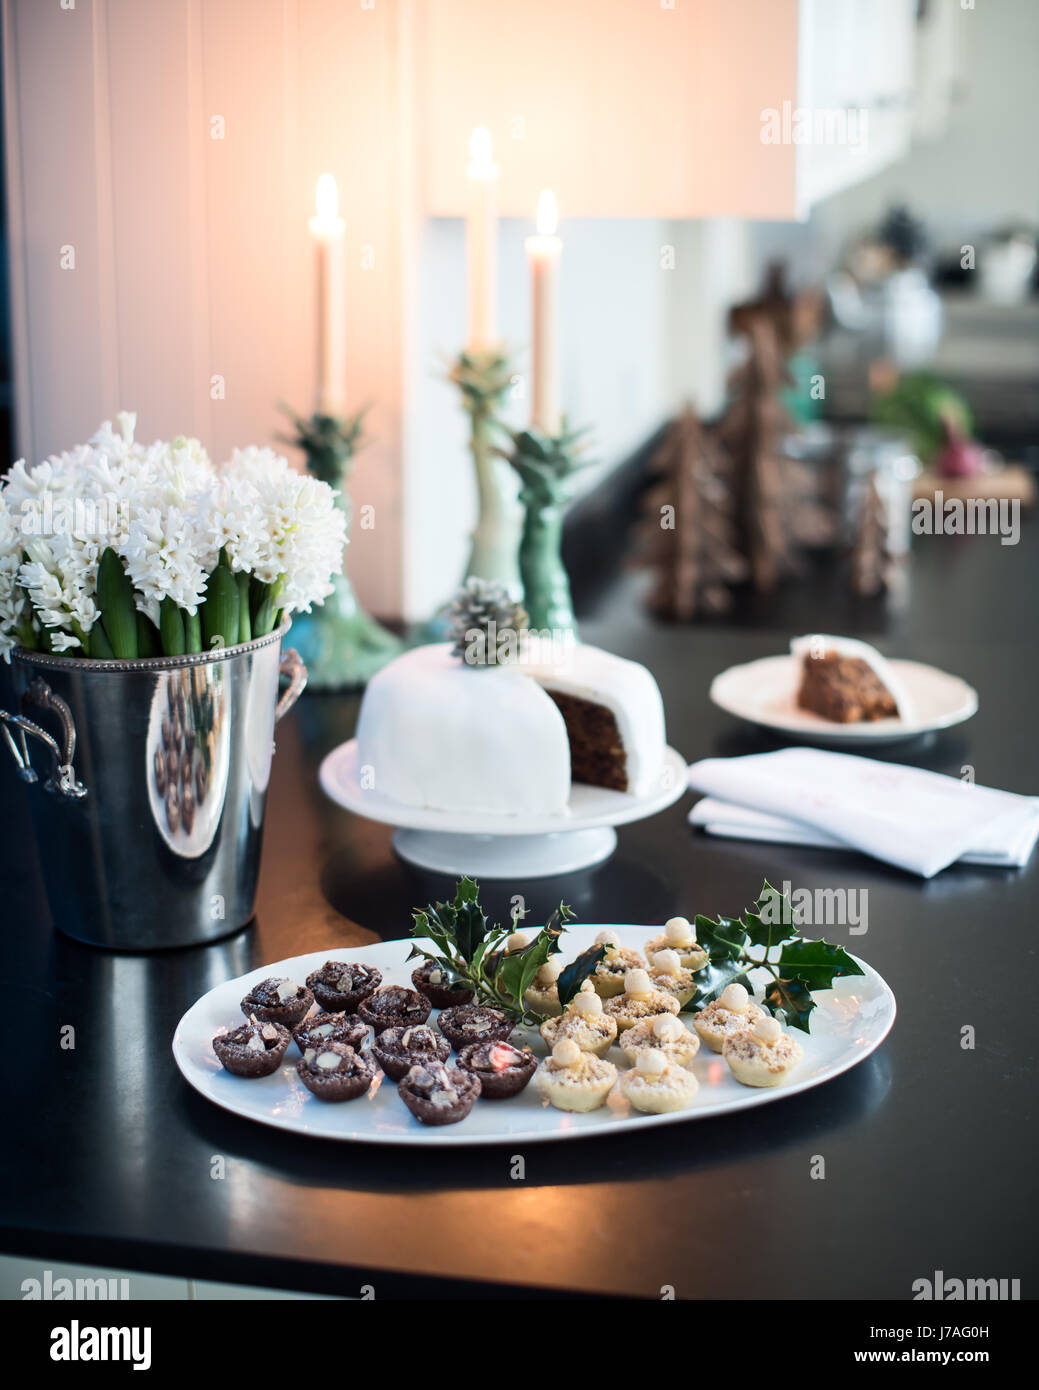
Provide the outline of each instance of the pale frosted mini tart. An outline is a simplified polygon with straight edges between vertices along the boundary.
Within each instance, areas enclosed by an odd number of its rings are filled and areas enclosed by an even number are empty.
[[[745,987],[737,983],[732,983],[723,990],[718,1000],[711,1003],[693,1017],[693,1026],[703,1042],[710,1050],[720,1053],[726,1038],[738,1033],[749,1031],[764,1014],[763,1010],[751,999]]]
[[[367,1056],[344,1044],[334,1043],[306,1049],[295,1067],[304,1086],[318,1099],[329,1102],[341,1102],[357,1098],[367,1092],[375,1075],[374,1065]]]
[[[474,1075],[458,1069],[451,1069],[438,1061],[413,1066],[398,1084],[398,1094],[412,1114],[421,1123],[434,1126],[457,1123],[468,1115],[481,1092],[481,1081]]]
[[[371,1036],[368,1026],[354,1015],[341,1012],[318,1012],[307,1017],[292,1030],[292,1037],[301,1054],[308,1048],[335,1042],[346,1044],[359,1052]]]
[[[433,1007],[439,1009],[462,1005],[472,1002],[473,994],[471,990],[460,987],[452,987],[447,972],[433,960],[426,960],[413,971],[411,977],[415,989],[426,996]]]
[[[354,962],[343,962],[330,959],[307,977],[307,984],[323,1010],[334,1013],[341,1012],[352,1014],[356,1012],[361,1002],[370,995],[382,982],[382,974],[377,968]]]
[[[555,954],[539,969],[534,980],[524,996],[524,1002],[527,1007],[546,1016],[559,1015],[562,1011],[558,990],[558,978],[565,967],[561,956]]]
[[[648,1048],[640,1052],[632,1069],[622,1074],[618,1089],[634,1108],[644,1113],[659,1114],[680,1110],[689,1104],[698,1089],[697,1079],[686,1067],[669,1060],[660,1049]]]
[[[425,1023],[431,1012],[430,1001],[420,992],[397,985],[383,985],[363,1000],[358,1007],[358,1017],[373,1027],[377,1035],[394,1026],[407,1027]]]
[[[270,977],[253,987],[241,1002],[241,1009],[246,1016],[260,1021],[280,1024],[290,1030],[302,1020],[315,1002],[311,990],[290,979]]]
[[[289,1031],[282,1025],[253,1019],[228,1032],[219,1034],[213,1040],[213,1049],[223,1068],[233,1075],[249,1078],[257,1078],[272,1075],[280,1066],[290,1039]]]
[[[607,1015],[615,1019],[619,1030],[623,1032],[641,1020],[663,1014],[678,1014],[680,1007],[678,999],[670,992],[654,987],[647,971],[643,968],[628,970],[625,976],[623,993],[606,1001],[605,1008]]]
[[[480,1079],[482,1097],[487,1100],[510,1098],[523,1090],[534,1075],[538,1064],[537,1059],[528,1049],[520,1049],[507,1042],[472,1043],[462,1049],[458,1056],[458,1068]]]
[[[654,987],[673,994],[678,1000],[681,1008],[685,1007],[696,993],[697,987],[693,972],[682,966],[677,952],[671,949],[655,952],[650,958],[651,962],[649,974]]]
[[[566,1038],[575,1042],[580,1049],[601,1057],[605,1056],[618,1034],[617,1021],[606,1014],[602,999],[586,981],[562,1015],[546,1019],[540,1026],[539,1032],[550,1049],[561,1039]]]
[[[640,1053],[651,1048],[658,1050],[666,1056],[669,1062],[686,1067],[691,1065],[701,1046],[699,1037],[687,1029],[680,1019],[671,1014],[661,1014],[649,1019],[645,1019],[626,1030],[622,1036],[620,1045],[629,1063],[634,1066]]]
[[[766,1014],[759,1018],[751,1030],[739,1032],[726,1037],[722,1050],[723,1055],[737,1081],[744,1085],[754,1087],[767,1087],[776,1085],[785,1079],[803,1058],[803,1049],[795,1039],[783,1033],[778,1020]]]
[[[543,1060],[537,1071],[537,1083],[541,1091],[555,1108],[565,1111],[583,1113],[597,1109],[602,1105],[617,1079],[617,1069],[613,1064],[589,1052],[583,1051],[572,1038],[563,1038],[555,1043],[551,1055]]]
[[[701,970],[707,963],[709,958],[706,950],[697,943],[695,928],[686,918],[678,916],[669,919],[665,925],[664,932],[650,939],[644,947],[647,958],[651,960],[656,953],[669,949],[675,950],[683,967],[695,972]]]
[[[385,1029],[373,1042],[371,1052],[387,1076],[394,1081],[401,1081],[413,1065],[423,1065],[431,1061],[446,1062],[452,1048],[447,1038],[427,1023],[404,1027],[396,1026]]]
[[[624,975],[631,969],[644,968],[646,963],[641,954],[629,948],[620,946],[617,933],[608,929],[597,934],[594,945],[606,945],[606,954],[591,977],[593,985],[598,994],[605,999],[620,995],[624,989]]]

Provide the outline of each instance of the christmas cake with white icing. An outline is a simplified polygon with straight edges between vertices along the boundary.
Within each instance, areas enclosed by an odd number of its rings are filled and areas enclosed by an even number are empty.
[[[453,606],[452,641],[413,649],[390,663],[370,680],[362,702],[357,733],[359,774],[382,795],[405,804],[454,812],[500,815],[565,815],[574,781],[641,796],[659,789],[665,749],[664,711],[658,686],[647,668],[589,645],[551,641],[550,636],[525,631],[525,616],[499,587],[471,580]]]

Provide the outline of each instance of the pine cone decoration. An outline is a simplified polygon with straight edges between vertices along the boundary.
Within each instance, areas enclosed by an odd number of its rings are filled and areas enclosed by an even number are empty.
[[[453,641],[452,654],[460,657],[470,665],[497,665],[508,659],[510,651],[515,652],[519,632],[528,626],[528,616],[522,605],[510,599],[506,586],[472,576],[466,581],[453,601],[449,611],[448,637]]]

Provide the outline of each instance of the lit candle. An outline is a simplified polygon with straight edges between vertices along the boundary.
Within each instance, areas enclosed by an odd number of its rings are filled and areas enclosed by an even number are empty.
[[[316,195],[316,216],[310,219],[309,225],[317,243],[318,303],[318,413],[341,416],[345,407],[346,343],[345,308],[345,225],[339,214],[338,190],[334,176],[325,172],[318,180]]]
[[[537,213],[537,235],[527,238],[525,245],[530,264],[532,281],[532,424],[548,435],[559,435],[561,424],[559,399],[557,326],[559,266],[563,242],[554,234],[559,223],[555,195],[548,189],[540,194]]]
[[[491,347],[496,341],[495,304],[497,242],[496,193],[498,170],[494,162],[491,136],[486,127],[478,126],[473,131],[470,142],[470,156],[466,171],[470,184],[469,214],[467,221],[468,301],[469,321],[468,344],[471,351]]]

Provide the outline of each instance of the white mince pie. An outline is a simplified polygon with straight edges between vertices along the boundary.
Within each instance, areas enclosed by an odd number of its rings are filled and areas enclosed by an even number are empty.
[[[606,1001],[605,1013],[616,1021],[618,1029],[622,1032],[644,1019],[661,1014],[678,1014],[680,1007],[678,999],[670,992],[654,987],[647,970],[637,967],[625,973],[623,993]]]
[[[672,993],[678,999],[680,1007],[684,1008],[695,995],[697,988],[693,972],[682,966],[678,953],[672,949],[665,949],[657,952],[650,957],[651,964],[649,974],[654,987]]]
[[[588,1112],[601,1106],[617,1079],[617,1069],[613,1064],[589,1052],[582,1051],[572,1038],[563,1038],[555,1043],[551,1055],[543,1060],[536,1075],[536,1083],[552,1105],[561,1110],[573,1112]]]
[[[617,1022],[605,1013],[602,999],[586,981],[561,1016],[548,1018],[540,1026],[540,1034],[550,1048],[560,1039],[566,1038],[575,1042],[581,1049],[600,1057],[605,1056],[618,1034]]]
[[[624,1032],[620,1045],[629,1063],[635,1065],[640,1054],[650,1048],[658,1050],[664,1054],[669,1062],[686,1067],[691,1065],[701,1046],[699,1037],[685,1027],[681,1020],[670,1014],[661,1014],[635,1024]]]
[[[783,1033],[779,1022],[767,1014],[757,1020],[752,1030],[736,1033],[726,1038],[722,1050],[723,1055],[737,1081],[750,1087],[767,1087],[776,1085],[785,1079],[803,1058],[803,1049],[795,1039]]]
[[[597,934],[594,945],[606,945],[606,954],[591,977],[594,988],[601,997],[608,998],[621,994],[624,988],[624,976],[628,970],[645,966],[645,961],[638,952],[620,945],[617,933],[607,929]]]
[[[647,958],[651,959],[655,953],[668,949],[676,950],[682,966],[695,972],[700,970],[708,963],[708,952],[696,942],[695,928],[684,916],[668,919],[663,933],[647,941],[645,948]]]
[[[719,998],[693,1016],[693,1025],[703,1042],[710,1050],[720,1053],[727,1037],[750,1030],[760,1018],[765,1016],[764,1012],[750,997],[745,987],[737,983],[732,983],[725,988]]]
[[[659,1114],[679,1110],[688,1105],[698,1089],[698,1082],[692,1072],[669,1059],[660,1049],[648,1048],[639,1053],[634,1068],[622,1075],[619,1082],[619,1090],[634,1108],[644,1113]]]
[[[554,955],[540,967],[531,985],[524,996],[524,1002],[528,1008],[547,1016],[559,1015],[563,1010],[559,1000],[557,981],[564,967],[564,963],[560,955]]]

